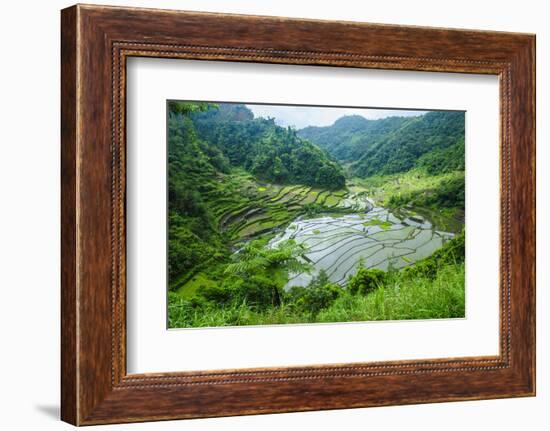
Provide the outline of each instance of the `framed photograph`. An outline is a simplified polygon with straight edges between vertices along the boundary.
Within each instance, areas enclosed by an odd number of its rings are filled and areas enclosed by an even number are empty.
[[[528,396],[535,395],[535,35],[96,6],[79,4],[62,11],[62,365],[62,420],[82,425]]]

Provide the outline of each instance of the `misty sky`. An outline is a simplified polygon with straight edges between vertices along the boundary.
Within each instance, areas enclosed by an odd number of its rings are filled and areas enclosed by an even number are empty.
[[[346,115],[361,115],[368,119],[378,119],[393,116],[420,116],[428,111],[417,111],[397,110],[383,109],[351,108],[316,107],[302,106],[287,106],[265,105],[245,105],[253,112],[255,117],[273,117],[278,125],[285,127],[290,126],[300,129],[309,126],[330,126],[339,118]]]

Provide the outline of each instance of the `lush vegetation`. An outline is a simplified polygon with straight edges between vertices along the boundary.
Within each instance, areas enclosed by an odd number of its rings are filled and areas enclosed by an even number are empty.
[[[464,292],[464,235],[462,234],[449,242],[430,257],[400,271],[384,271],[362,268],[349,280],[346,289],[331,283],[323,272],[306,287],[295,287],[287,292],[277,286],[276,282],[258,267],[246,278],[233,277],[216,286],[203,286],[191,300],[172,293],[170,297],[169,323],[171,327],[189,327],[328,322],[463,317],[465,309]]]
[[[463,112],[429,112],[416,117],[391,117],[379,120],[368,120],[358,116],[343,117],[328,127],[309,127],[301,130],[298,134],[325,148],[339,160],[350,164],[349,169],[352,175],[363,177],[392,174],[408,171],[416,167],[424,168],[430,175],[460,170],[464,170],[464,135],[465,125]]]
[[[232,109],[204,103],[170,102],[168,117],[168,161],[169,241],[168,272],[171,290],[175,289],[203,268],[225,261],[229,257],[231,239],[251,236],[284,224],[303,212],[312,211],[307,205],[322,204],[331,194],[330,189],[341,187],[345,181],[340,167],[329,159],[323,151],[313,145],[298,138],[293,130],[279,128],[272,120],[252,119],[250,111],[242,105],[229,105]],[[260,185],[257,179],[284,181],[283,176],[274,174],[274,167],[282,160],[286,161],[281,171],[295,182],[305,184],[323,184],[323,190],[308,187]],[[238,218],[250,210],[256,210],[256,218]],[[274,157],[275,165],[268,169],[270,157]],[[255,176],[242,169],[247,167]]]
[[[417,117],[391,117],[380,120],[367,120],[360,116],[343,117],[327,128],[311,127],[298,131],[278,126],[273,119],[256,118],[245,105],[180,102],[168,103],[168,241],[169,327],[184,327],[456,317],[464,316],[464,113],[433,112]],[[457,234],[454,239],[442,241],[443,247],[427,257],[398,270],[391,267],[383,270],[361,266],[344,284],[335,284],[324,270],[315,272],[305,244],[292,239],[269,243],[283,229],[290,229],[295,219],[364,212],[369,208],[355,205],[359,197],[368,196],[378,205],[391,209],[396,214],[421,214],[433,222],[436,228]],[[391,233],[393,222],[375,218],[360,222],[365,230]],[[301,272],[317,274],[304,286],[285,288],[291,275]]]
[[[254,118],[251,111],[243,105],[224,105],[218,110],[212,109],[202,113],[196,113],[192,117],[200,138],[209,142],[211,147],[222,152],[232,166],[239,166],[251,173],[259,179],[279,183],[301,184],[331,189],[340,189],[346,184],[341,166],[330,160],[326,152],[310,142],[299,137],[295,129],[276,126],[274,119]]]
[[[442,174],[430,175],[419,169],[415,169],[403,174],[381,175],[369,177],[365,179],[354,178],[352,183],[360,184],[366,188],[368,195],[380,205],[386,207],[396,207],[406,203],[414,203],[420,206],[429,206],[437,204],[439,208],[464,207],[464,171],[456,171]]]
[[[348,185],[355,183],[365,187],[369,196],[379,205],[393,209],[412,207],[428,216],[445,230],[459,231],[464,222],[465,192],[465,117],[463,112],[429,112],[415,117],[390,117],[379,120],[367,120],[360,116],[343,117],[328,127],[310,127],[300,130],[299,134],[324,148],[342,163],[346,164],[349,176],[355,177]]]
[[[327,151],[337,159],[345,163],[355,161],[361,158],[369,148],[371,148],[378,140],[413,120],[405,117],[390,117],[378,120],[367,120],[365,117],[357,115],[343,116],[332,125],[325,127],[310,126],[299,130],[298,135],[315,143]]]

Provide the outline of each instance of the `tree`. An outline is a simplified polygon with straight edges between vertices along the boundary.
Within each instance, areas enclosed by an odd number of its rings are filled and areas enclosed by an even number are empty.
[[[356,274],[349,278],[347,288],[352,294],[360,294],[364,295],[371,292],[379,286],[383,284],[387,274],[383,271],[378,269],[367,269],[361,266],[360,266]]]
[[[284,268],[291,272],[302,272],[307,270],[311,267],[301,259],[306,251],[305,246],[297,243],[293,240],[282,241],[272,248],[266,247],[263,241],[257,240],[248,243],[240,250],[233,255],[234,262],[227,265],[225,271],[228,274],[233,274],[252,275],[261,272],[267,274],[273,274],[274,271],[280,268]]]
[[[342,287],[330,282],[329,278],[325,270],[321,270],[319,274],[314,277],[306,287],[294,287],[289,294],[291,301],[298,308],[312,315],[316,314],[323,309],[328,307],[339,297],[342,292]]]
[[[176,114],[188,115],[194,112],[203,112],[208,110],[218,105],[204,102],[192,102],[174,101],[170,101],[168,104],[169,113]]]

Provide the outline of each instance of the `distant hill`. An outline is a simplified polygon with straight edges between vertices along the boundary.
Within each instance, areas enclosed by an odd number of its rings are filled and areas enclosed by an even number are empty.
[[[353,115],[351,116],[344,116],[337,120],[333,125],[325,127],[310,126],[298,131],[298,135],[315,143],[327,151],[339,161],[346,162],[357,160],[381,137],[390,132],[400,127],[411,119],[404,117],[390,117],[378,120],[368,120],[364,117],[359,115]]]
[[[392,117],[376,120],[368,120],[360,116],[344,116],[328,127],[308,127],[299,131],[298,135],[317,144],[343,163],[347,163],[351,174],[364,177],[380,174],[390,174],[407,171],[416,167],[423,167],[429,174],[434,174],[456,170],[464,170],[464,153],[465,117],[463,112],[433,111],[417,117]]]

